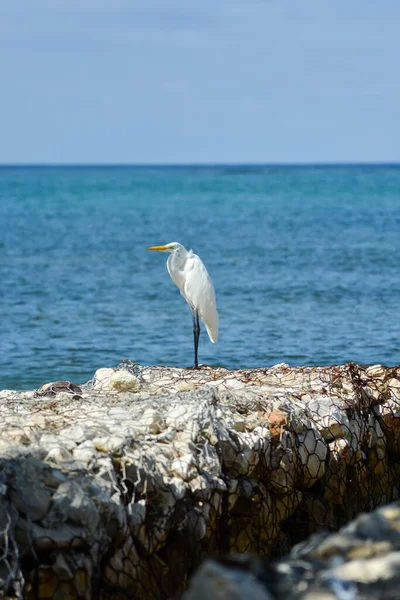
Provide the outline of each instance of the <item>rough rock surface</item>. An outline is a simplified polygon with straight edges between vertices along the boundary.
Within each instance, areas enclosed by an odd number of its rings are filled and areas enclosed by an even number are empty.
[[[336,529],[361,512],[396,498],[399,479],[400,429],[400,368],[363,367],[353,364],[326,368],[291,368],[282,364],[272,368],[233,371],[204,367],[199,370],[158,367],[140,367],[126,361],[117,369],[99,369],[93,380],[79,387],[70,382],[52,382],[37,392],[0,391],[0,587],[11,597],[42,598],[156,598],[177,597],[186,588],[188,576],[206,555],[251,552],[261,557],[274,557],[288,552],[293,545],[319,529]]]
[[[325,533],[315,534],[307,541],[295,546],[288,556],[270,565],[249,554],[226,557],[219,560],[208,560],[200,567],[183,596],[183,600],[218,600],[234,598],[241,600],[397,600],[400,596],[400,502],[378,509],[373,513],[361,515],[338,532],[329,535]]]

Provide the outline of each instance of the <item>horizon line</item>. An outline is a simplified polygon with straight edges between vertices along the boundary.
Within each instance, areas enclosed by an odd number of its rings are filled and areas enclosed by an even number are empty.
[[[60,163],[0,163],[0,169],[11,168],[117,168],[239,168],[263,168],[267,167],[278,168],[325,167],[400,167],[400,161],[347,161],[343,162],[239,162],[201,162],[163,163],[159,162],[149,163],[124,163],[112,162],[108,163],[104,162]]]

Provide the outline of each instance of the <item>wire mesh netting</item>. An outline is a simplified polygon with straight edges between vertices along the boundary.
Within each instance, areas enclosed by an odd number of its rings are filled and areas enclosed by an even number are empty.
[[[400,442],[400,368],[364,367],[351,363],[340,367],[291,368],[283,364],[272,368],[234,371],[204,367],[198,370],[138,366],[126,360],[116,369],[99,369],[93,380],[82,386],[69,382],[52,382],[33,392],[0,392],[0,585],[5,598],[45,598],[179,598],[189,578],[205,557],[250,552],[267,559],[283,555],[296,543],[321,530],[334,531],[360,513],[395,499],[398,494]]]

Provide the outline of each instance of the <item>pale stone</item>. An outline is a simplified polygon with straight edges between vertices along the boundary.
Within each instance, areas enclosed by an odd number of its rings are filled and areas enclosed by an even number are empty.
[[[44,446],[46,447],[59,446],[59,438],[56,434],[43,433],[40,438],[39,443]]]
[[[115,372],[113,368],[99,368],[95,373],[93,387],[101,391],[106,391],[110,389],[110,380],[112,376]]]
[[[366,376],[369,378],[380,378],[384,376],[385,372],[385,370],[383,366],[378,364],[379,365],[372,365],[367,368],[365,372]]]
[[[122,423],[130,419],[131,414],[129,410],[126,408],[119,406],[115,406],[109,409],[107,414],[110,419],[112,419],[117,422]]]
[[[14,398],[15,398],[16,392],[15,390],[4,389],[0,391],[0,399],[3,400],[8,400]]]
[[[116,436],[106,436],[99,438],[94,438],[93,441],[95,447],[98,451],[106,453],[115,451],[119,449],[124,444],[125,440],[124,436],[120,436],[114,435]]]
[[[4,439],[0,438],[0,455],[6,456],[8,456],[6,455],[13,451],[11,450],[15,447],[16,443],[15,441],[8,439]]]
[[[45,428],[47,424],[47,420],[45,415],[40,413],[34,413],[30,415],[29,416],[29,425],[31,425],[40,428]]]
[[[174,501],[178,501],[183,499],[187,493],[187,487],[186,482],[182,481],[181,477],[172,476],[169,480],[169,489],[172,493],[174,497]]]
[[[72,396],[74,396],[70,393],[65,391],[60,391],[62,392],[58,392],[57,394],[52,400],[58,403],[63,403],[67,402],[69,403],[73,401]]]
[[[238,389],[244,389],[246,388],[246,384],[242,381],[240,381],[236,379],[227,379],[225,383],[225,384],[227,388]]]
[[[87,468],[91,461],[95,460],[97,453],[96,449],[92,443],[92,446],[87,446],[82,444],[72,450],[72,454],[75,460],[80,461],[84,463]]]
[[[197,470],[194,458],[190,453],[186,455],[180,456],[171,462],[170,467],[170,472],[181,477],[184,481],[188,481],[194,478],[197,474]]]
[[[185,392],[194,390],[196,387],[194,383],[184,381],[180,383],[179,384],[178,388],[180,392]]]
[[[391,388],[395,388],[397,391],[397,388],[400,388],[400,380],[395,378],[391,378],[387,383],[388,387]]]
[[[205,502],[210,500],[212,492],[212,489],[216,488],[215,481],[214,479],[210,479],[203,475],[197,475],[188,482],[188,488],[195,497],[199,501]]]
[[[45,460],[51,462],[58,462],[62,463],[66,461],[71,461],[73,458],[71,452],[64,447],[60,446],[53,446],[46,455]]]
[[[23,428],[19,429],[7,429],[5,433],[5,434],[10,442],[14,445],[18,445],[25,444],[29,443],[30,439],[28,435],[26,433]]]
[[[147,431],[154,434],[160,433],[162,431],[162,427],[164,423],[164,418],[159,410],[151,409],[153,408],[147,408],[143,413],[141,417],[140,421]]]
[[[365,584],[371,584],[378,581],[388,581],[393,580],[393,587],[400,584],[400,551],[381,557],[368,559],[357,559],[337,567],[331,569],[330,573],[332,577],[344,581],[348,581]]]
[[[63,429],[60,433],[60,437],[63,439],[72,440],[75,444],[79,444],[85,440],[86,436],[84,428],[80,425],[75,425],[77,426],[73,426]]]
[[[128,371],[118,370],[113,373],[110,377],[109,381],[109,385],[111,390],[122,391],[130,391],[137,392],[140,388],[140,383],[138,378],[134,375]]]

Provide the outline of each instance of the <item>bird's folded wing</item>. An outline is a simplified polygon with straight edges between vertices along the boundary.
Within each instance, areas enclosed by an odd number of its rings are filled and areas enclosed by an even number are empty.
[[[214,286],[206,268],[201,260],[197,255],[194,255],[186,261],[185,268],[185,280],[183,294],[192,309],[198,310],[199,316],[205,326],[211,341],[214,343],[218,340],[218,317]]]

